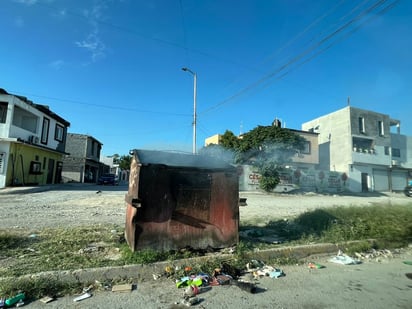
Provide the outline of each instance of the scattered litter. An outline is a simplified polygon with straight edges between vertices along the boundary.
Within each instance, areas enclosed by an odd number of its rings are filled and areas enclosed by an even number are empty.
[[[85,248],[79,249],[78,253],[81,254],[89,253],[94,252],[100,251],[98,250],[100,249],[96,246],[90,246]]]
[[[275,268],[271,266],[265,266],[253,272],[253,275],[256,280],[257,278],[267,276],[271,278],[277,278],[285,276],[285,273],[280,269]]]
[[[360,264],[362,262],[358,260],[352,258],[347,255],[343,254],[339,251],[338,255],[330,259],[329,261],[337,264],[348,265]]]
[[[174,272],[174,268],[170,266],[166,266],[165,268],[165,272],[167,276],[169,276],[173,274]]]
[[[21,300],[25,299],[25,295],[24,293],[20,293],[10,298],[6,299],[4,303],[5,303],[6,306],[11,306],[16,304]]]
[[[182,304],[187,306],[189,307],[193,305],[201,302],[201,299],[197,297],[190,298],[186,297],[182,300]]]
[[[308,265],[309,268],[312,269],[320,269],[325,268],[325,266],[317,263],[310,262]]]
[[[412,280],[412,273],[407,273],[405,274],[407,278]]]
[[[226,285],[230,284],[232,279],[234,279],[229,275],[222,274],[220,275],[216,275],[213,280],[211,284],[212,285]]]
[[[240,288],[241,289],[250,293],[256,293],[257,291],[256,285],[254,283],[241,281],[232,281],[232,284]]]
[[[218,268],[214,270],[213,276],[223,274],[228,275],[235,279],[236,279],[241,275],[242,271],[239,269],[230,265],[231,264],[226,263],[222,263],[221,268]]]
[[[261,268],[265,266],[264,262],[263,262],[259,260],[251,260],[250,262],[246,264],[246,269],[250,271],[257,270],[255,269]]]
[[[25,304],[23,300],[19,300],[16,304],[16,307],[21,307],[25,305],[23,304]]]
[[[3,308],[5,305],[5,298],[0,298],[0,308]]]
[[[74,302],[76,302],[84,300],[91,297],[93,295],[89,293],[85,293],[73,299]]]
[[[285,276],[284,272],[283,271],[279,269],[275,269],[274,271],[269,272],[269,277],[272,278],[277,278]]]
[[[176,285],[178,288],[183,287],[194,285],[196,286],[200,286],[205,282],[203,281],[208,279],[208,276],[203,275],[199,275],[197,276],[190,276],[182,277],[180,280],[176,281]]]
[[[379,262],[379,258],[393,258],[393,254],[390,250],[386,249],[379,250],[373,249],[370,250],[364,253],[361,253],[355,252],[356,257],[359,259],[365,259],[370,260],[375,259]]]
[[[102,288],[107,291],[107,290],[111,290],[111,283],[108,281],[104,283],[99,282],[101,281],[95,280],[95,286],[98,287]]]
[[[196,285],[193,285],[189,286],[185,289],[184,296],[193,297],[200,293],[199,287],[196,286]]]
[[[412,265],[412,261],[403,261],[404,264],[408,265]]]
[[[131,292],[133,288],[133,285],[131,284],[123,284],[119,285],[114,285],[112,288],[112,292]]]
[[[49,296],[44,296],[46,297],[41,298],[39,301],[46,304],[47,303],[51,302],[55,299]]]
[[[160,274],[152,274],[154,280],[157,280],[163,276]]]
[[[92,285],[87,286],[89,287],[84,287],[82,291],[83,293],[87,293],[91,291],[92,289],[93,291],[94,286]]]

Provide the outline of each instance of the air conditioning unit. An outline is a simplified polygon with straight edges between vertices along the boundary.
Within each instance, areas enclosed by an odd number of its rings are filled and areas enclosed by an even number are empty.
[[[33,135],[29,136],[29,143],[34,144],[38,144],[39,142],[39,138],[36,136]]]
[[[397,160],[392,160],[391,163],[392,166],[399,166],[400,164],[401,163]]]

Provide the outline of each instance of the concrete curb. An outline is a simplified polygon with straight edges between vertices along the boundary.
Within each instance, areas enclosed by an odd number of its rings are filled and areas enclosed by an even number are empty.
[[[166,266],[177,266],[194,265],[212,259],[229,260],[235,257],[231,254],[217,254],[212,255],[187,259],[176,260],[172,262],[168,261],[142,265],[130,265],[111,267],[107,267],[83,269],[63,271],[52,271],[22,276],[18,278],[11,277],[5,278],[0,278],[0,281],[8,280],[29,279],[50,279],[70,283],[78,283],[87,284],[94,283],[96,280],[101,282],[134,280],[138,282],[153,280],[153,274],[163,274]],[[302,259],[312,255],[329,254],[336,254],[340,248],[347,244],[356,243],[356,241],[340,244],[333,244],[329,243],[286,247],[256,251],[247,253],[255,259],[266,260],[274,258],[288,257],[298,259]]]

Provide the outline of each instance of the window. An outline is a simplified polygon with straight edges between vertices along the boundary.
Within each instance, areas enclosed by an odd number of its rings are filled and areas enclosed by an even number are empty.
[[[41,171],[41,163],[36,161],[31,161],[30,164],[30,168],[29,173],[31,174],[33,174],[37,175],[42,174]]]
[[[385,146],[384,149],[384,154],[386,155],[390,155],[390,148],[387,146]]]
[[[43,120],[42,131],[41,139],[41,143],[46,144],[47,144],[48,140],[49,129],[50,121],[48,118],[44,118]]]
[[[13,125],[36,134],[37,132],[37,127],[39,119],[37,116],[17,106],[14,106],[14,109],[12,123]]]
[[[63,141],[64,127],[58,124],[56,124],[55,131],[55,140],[62,142]]]
[[[305,141],[304,144],[304,148],[303,146],[302,153],[305,154],[310,154],[311,152],[311,143],[309,141]]]
[[[365,121],[364,117],[359,117],[358,121],[359,123],[358,122],[359,126],[359,133],[365,133]]]
[[[392,156],[395,157],[400,157],[400,149],[396,148],[392,148]]]
[[[7,102],[0,102],[0,123],[5,123],[6,121],[7,112],[8,104]]]
[[[379,136],[384,136],[384,122],[382,121],[378,121],[378,128]]]

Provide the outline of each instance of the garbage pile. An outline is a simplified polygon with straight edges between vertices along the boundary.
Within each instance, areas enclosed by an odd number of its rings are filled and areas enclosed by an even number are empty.
[[[242,290],[252,294],[258,292],[257,281],[260,277],[278,278],[286,275],[281,269],[266,265],[262,261],[252,260],[246,264],[246,269],[242,270],[234,267],[227,263],[222,263],[219,268],[215,268],[211,274],[201,273],[194,273],[191,267],[185,267],[184,271],[188,274],[175,280],[176,287],[183,290],[182,299],[174,304],[182,304],[188,306],[200,303],[204,300],[197,295],[211,290],[214,286],[229,285],[235,286]],[[173,275],[174,269],[169,266],[165,270],[165,275]],[[154,277],[158,278],[158,275],[154,275]]]
[[[366,252],[362,253],[360,253],[356,252],[355,254],[359,259],[364,260],[374,260],[379,262],[382,258],[385,259],[392,258],[394,257],[394,253],[391,251],[387,249],[378,250],[372,249]]]

